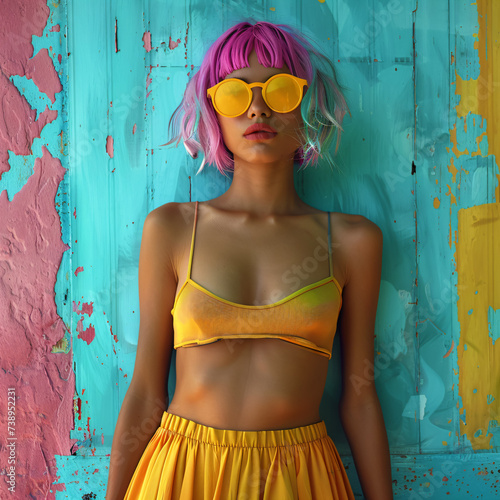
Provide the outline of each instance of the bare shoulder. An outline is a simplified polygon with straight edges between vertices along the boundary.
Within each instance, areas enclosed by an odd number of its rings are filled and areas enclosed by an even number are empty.
[[[362,215],[352,214],[347,214],[335,212],[332,215],[332,226],[335,232],[335,237],[337,244],[337,255],[342,272],[344,285],[356,281],[355,276],[359,274],[361,282],[367,279],[369,274],[373,274],[375,280],[379,279],[377,276],[380,271],[382,259],[383,235],[379,226],[369,219]]]
[[[178,235],[178,230],[181,230],[187,226],[193,221],[195,209],[195,202],[189,202],[182,203],[176,202],[170,202],[156,208],[149,213],[146,219],[153,224],[163,227],[167,231],[172,231]]]
[[[160,206],[148,213],[144,223],[142,238],[142,246],[155,247],[159,253],[158,257],[170,263],[176,274],[180,262],[191,237],[195,207],[195,203],[191,202],[183,203],[171,202]]]
[[[339,239],[349,247],[356,246],[362,243],[368,245],[377,247],[382,244],[383,236],[382,232],[378,225],[369,219],[362,215],[354,214],[348,214],[337,212],[332,212],[332,221]]]

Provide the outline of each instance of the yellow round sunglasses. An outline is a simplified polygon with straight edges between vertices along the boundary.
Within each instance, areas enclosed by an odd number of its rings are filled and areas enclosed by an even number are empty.
[[[234,117],[239,116],[245,112],[249,107],[253,97],[252,88],[261,86],[263,99],[271,110],[281,113],[287,113],[292,111],[298,107],[303,97],[303,87],[308,85],[308,81],[289,74],[284,73],[271,76],[265,83],[257,82],[249,84],[240,79],[234,78],[225,79],[207,90],[207,97],[211,98],[214,107],[217,112],[223,116],[228,117]]]

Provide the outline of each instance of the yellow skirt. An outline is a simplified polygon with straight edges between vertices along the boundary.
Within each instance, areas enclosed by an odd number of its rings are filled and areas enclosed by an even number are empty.
[[[324,422],[292,429],[263,431],[241,431],[216,429],[164,412],[160,426],[149,442],[138,464],[130,483],[124,500],[167,500],[171,499],[202,500],[286,500],[290,499],[339,500],[353,500],[354,498],[346,473],[334,443],[327,435]]]

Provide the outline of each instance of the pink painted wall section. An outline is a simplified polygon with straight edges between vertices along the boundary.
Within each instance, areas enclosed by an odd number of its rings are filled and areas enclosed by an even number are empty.
[[[56,119],[57,113],[46,108],[37,118],[37,111],[31,108],[27,101],[9,79],[13,75],[25,76],[36,84],[40,91],[45,93],[54,102],[56,93],[61,91],[62,87],[47,49],[41,50],[32,58],[34,50],[31,41],[32,35],[41,36],[49,15],[49,7],[41,0],[19,0],[12,2],[0,2],[0,71],[0,100],[1,104],[0,125],[0,179],[3,172],[9,170],[8,157],[8,150],[19,155],[27,155],[31,153],[31,146],[35,137],[40,137],[40,131],[48,123]]]
[[[69,248],[62,240],[60,217],[56,207],[59,186],[67,171],[54,155],[62,148],[54,138],[47,143],[41,147],[41,157],[24,159],[33,162],[33,172],[10,201],[7,191],[0,186],[0,305],[0,422],[2,439],[0,443],[0,498],[24,499],[29,498],[55,499],[55,489],[64,490],[64,484],[53,486],[58,476],[55,455],[70,455],[73,442],[69,433],[74,426],[73,411],[74,379],[71,342],[65,323],[58,314],[55,298],[55,286],[63,254]],[[39,116],[10,77],[16,75],[31,79],[41,93],[45,94],[53,104],[62,87],[52,59],[61,56],[43,47],[34,55],[34,41],[46,31],[60,37],[59,28],[52,30],[47,25],[50,9],[43,0],[0,1],[0,175],[10,170],[9,155],[33,155],[34,143],[49,122],[61,123],[58,134],[62,133],[62,121],[57,109],[46,108]],[[12,397],[7,405],[7,394]]]

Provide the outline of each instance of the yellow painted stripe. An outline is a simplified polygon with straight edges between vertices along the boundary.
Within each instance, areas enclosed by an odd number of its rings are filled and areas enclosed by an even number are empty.
[[[459,370],[459,394],[462,399],[461,415],[465,413],[465,423],[461,420],[461,434],[467,436],[474,449],[489,449],[492,435],[487,433],[489,422],[498,418],[500,411],[500,379],[497,368],[500,364],[500,341],[494,345],[488,333],[488,308],[500,309],[500,175],[496,174],[499,182],[495,192],[496,203],[480,205],[458,211],[458,233],[455,258],[457,263],[458,305],[458,319],[460,323],[460,340],[457,350]],[[486,134],[489,145],[488,155],[496,155],[496,161],[500,162],[500,127],[495,125],[500,107],[500,2],[488,0],[477,0],[479,27],[476,45],[480,62],[480,75],[478,79],[465,81],[456,74],[456,93],[462,96],[457,109],[458,118],[466,117],[469,112],[479,115],[486,120]],[[457,151],[456,126],[450,132],[454,146],[452,150],[455,156],[469,155],[468,151]],[[448,168],[455,178],[456,170],[452,163]],[[475,140],[482,140],[484,133]],[[496,398],[492,401],[488,394]]]

